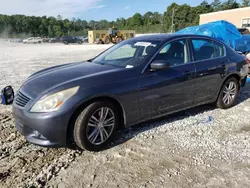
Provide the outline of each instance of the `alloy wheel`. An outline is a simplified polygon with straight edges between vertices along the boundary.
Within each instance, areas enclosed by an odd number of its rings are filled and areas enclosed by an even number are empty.
[[[232,81],[230,82],[226,85],[225,86],[223,90],[223,101],[225,105],[227,105],[231,104],[234,100],[235,97],[237,93],[237,87],[235,82]]]
[[[93,113],[90,118],[87,125],[87,137],[89,141],[90,142],[95,145],[100,145],[106,141],[111,135],[114,129],[115,123],[115,117],[114,113],[110,108],[106,107],[101,107],[103,108],[100,108]]]

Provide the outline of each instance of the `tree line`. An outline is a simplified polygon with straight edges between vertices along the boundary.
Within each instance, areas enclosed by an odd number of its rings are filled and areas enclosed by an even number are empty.
[[[68,19],[63,19],[60,15],[56,17],[49,17],[45,16],[41,17],[20,15],[4,15],[0,14],[0,37],[24,37],[31,36],[50,37],[70,35],[80,36],[87,35],[87,30],[106,30],[113,26],[123,30],[136,30],[137,33],[148,33],[152,32],[156,33],[161,32],[167,32],[176,31],[188,26],[199,25],[199,15],[201,14],[237,8],[250,6],[250,0],[244,0],[240,3],[234,0],[227,0],[225,1],[215,0],[211,3],[204,1],[196,6],[191,6],[187,4],[180,5],[173,3],[168,7],[164,13],[154,12],[149,11],[142,15],[139,13],[135,13],[132,17],[126,18],[118,18],[114,21],[101,20],[97,21],[92,20],[88,22],[89,21],[74,18],[70,20]]]

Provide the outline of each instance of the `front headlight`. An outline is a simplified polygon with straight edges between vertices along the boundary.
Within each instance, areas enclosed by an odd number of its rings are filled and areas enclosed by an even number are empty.
[[[30,111],[33,112],[41,112],[39,113],[46,112],[50,112],[58,110],[66,101],[74,95],[75,95],[79,88],[79,87],[80,86],[76,87],[61,91],[54,94],[48,96],[44,98],[42,98],[34,104]]]

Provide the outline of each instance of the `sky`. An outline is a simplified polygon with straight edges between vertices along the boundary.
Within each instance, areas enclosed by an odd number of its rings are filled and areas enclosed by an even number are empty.
[[[155,12],[156,11],[162,13],[166,10],[167,6],[174,2],[173,0],[114,0],[0,0],[0,14],[6,14],[10,15],[15,14],[22,14],[30,16],[55,16],[60,15],[64,18],[68,18],[70,19],[74,17],[77,18],[84,19],[88,21],[93,20],[98,20],[105,19],[109,21],[115,20],[121,17],[127,18],[131,16],[137,12],[143,14],[149,11]],[[178,4],[182,4],[186,3],[192,5],[192,6],[200,4],[202,0],[176,0],[175,2]]]

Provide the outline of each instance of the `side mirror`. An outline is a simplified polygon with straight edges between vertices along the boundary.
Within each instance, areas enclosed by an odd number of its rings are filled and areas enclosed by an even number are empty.
[[[166,61],[162,60],[155,60],[157,61],[153,61],[150,66],[150,69],[153,70],[165,70],[170,68],[170,63]]]

